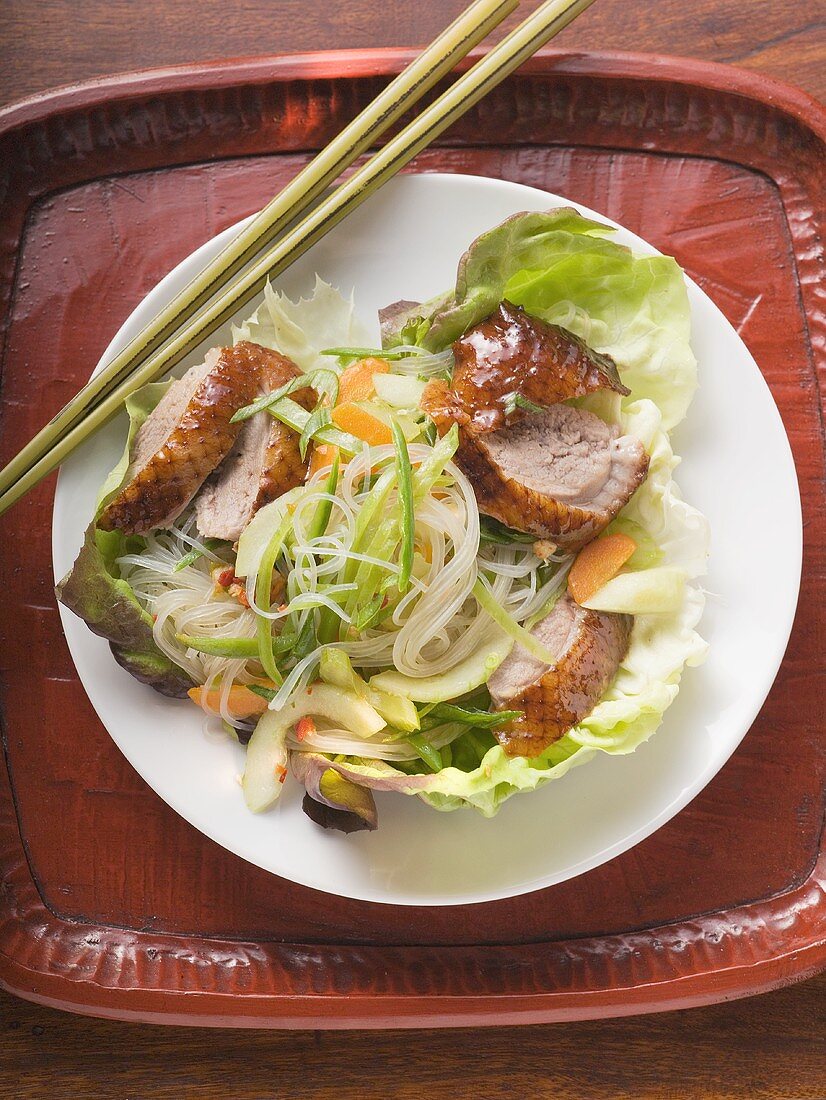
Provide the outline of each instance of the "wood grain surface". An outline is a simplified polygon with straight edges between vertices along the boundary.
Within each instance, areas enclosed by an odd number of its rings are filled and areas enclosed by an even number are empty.
[[[350,1100],[355,1097],[394,1100],[660,1100],[823,1100],[824,1067],[822,1041],[826,977],[746,1001],[682,1012],[616,1020],[478,1031],[296,1032],[289,1033],[172,1028],[83,1019],[18,1001],[8,1002],[0,1022],[0,1095],[11,1100],[284,1100]]]
[[[235,1097],[296,1096],[501,1097],[823,1097],[826,977],[743,1002],[652,1017],[493,1031],[274,1034],[147,1027],[72,1017],[0,995],[0,1095],[12,1097]],[[0,102],[111,72],[225,56],[343,47],[416,44],[430,38],[463,4],[458,0],[384,0],[380,7],[370,0],[245,0],[244,4],[108,0],[5,0],[0,18]],[[800,84],[815,96],[826,97],[826,37],[823,0],[799,5],[788,0],[707,0],[628,4],[627,0],[602,0],[559,40],[560,46],[651,50],[733,63]]]

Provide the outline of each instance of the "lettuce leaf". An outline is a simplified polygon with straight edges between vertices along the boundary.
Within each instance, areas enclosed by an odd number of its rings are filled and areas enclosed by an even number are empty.
[[[489,315],[504,298],[549,322],[558,324],[584,339],[592,348],[613,357],[634,399],[649,398],[658,405],[667,431],[684,417],[696,387],[696,361],[689,346],[690,314],[683,272],[671,257],[635,256],[629,249],[606,238],[614,231],[603,224],[584,218],[568,207],[544,213],[526,212],[517,214],[475,240],[460,260],[454,292],[421,306],[404,303],[404,309],[384,311],[383,338],[387,347],[412,340],[431,351],[442,351],[463,332]]]
[[[294,302],[268,284],[264,288],[264,299],[251,317],[232,329],[233,343],[247,340],[275,350],[292,360],[305,374],[319,368],[330,369],[332,361],[330,357],[321,355],[322,350],[333,347],[366,345],[371,337],[355,315],[353,298],[345,299],[338,290],[317,277],[312,296]]]
[[[151,617],[140,604],[128,583],[120,578],[116,560],[124,551],[125,537],[119,532],[100,531],[93,520],[87,529],[83,545],[73,567],[55,588],[58,600],[84,620],[93,632],[107,639],[116,661],[136,678],[168,696],[183,697],[192,686],[191,678],[158,648],[154,640]],[[125,405],[130,419],[129,433],[122,457],[107,477],[99,493],[96,518],[110,497],[118,491],[128,476],[131,446],[136,433],[168,388],[169,382],[149,384],[128,398]]]

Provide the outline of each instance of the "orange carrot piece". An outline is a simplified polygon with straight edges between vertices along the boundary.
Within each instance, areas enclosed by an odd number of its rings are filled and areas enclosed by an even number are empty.
[[[388,373],[390,368],[387,361],[379,358],[372,357],[360,360],[347,367],[342,373],[339,380],[338,405],[367,400],[375,395],[375,388],[373,380],[374,375],[378,373]]]
[[[358,405],[350,402],[335,406],[331,413],[332,419],[336,426],[370,445],[379,445],[392,443],[392,432],[388,425]]]
[[[246,686],[239,684],[233,684],[229,692],[228,706],[230,711],[235,718],[242,719],[250,718],[263,713],[267,708],[268,704],[267,700],[251,691]],[[214,688],[207,692],[203,686],[191,688],[188,693],[193,702],[210,714],[218,713],[220,704],[220,689]]]
[[[308,468],[306,479],[308,481],[321,469],[331,466],[333,462],[338,449],[334,444],[314,443]]]
[[[630,558],[636,549],[636,542],[624,533],[616,533],[602,536],[585,545],[579,552],[573,563],[568,576],[568,591],[576,603],[583,604],[619,572],[622,567]]]

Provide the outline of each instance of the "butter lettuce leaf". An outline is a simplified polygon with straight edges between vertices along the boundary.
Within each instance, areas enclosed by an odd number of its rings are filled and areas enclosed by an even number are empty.
[[[518,213],[476,239],[460,260],[454,291],[423,305],[398,303],[406,308],[384,310],[383,337],[386,347],[412,341],[434,352],[445,349],[466,330],[487,317],[504,298],[549,323],[558,324],[584,339],[592,348],[613,357],[634,399],[649,398],[659,406],[666,431],[672,428],[684,417],[696,387],[696,362],[690,347],[690,314],[684,276],[676,261],[666,256],[639,256],[610,239],[612,228],[584,217],[569,207],[551,211]]]
[[[363,346],[369,342],[369,333],[356,316],[352,297],[346,298],[336,289],[317,277],[313,292],[309,298],[293,301],[267,283],[263,300],[251,317],[232,329],[233,343],[247,340],[275,350],[290,359],[305,373],[318,369],[329,369],[334,361],[320,352],[331,347]]]

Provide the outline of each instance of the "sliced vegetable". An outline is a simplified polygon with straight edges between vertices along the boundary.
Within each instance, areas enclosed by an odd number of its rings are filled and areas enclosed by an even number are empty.
[[[312,414],[287,397],[280,400],[274,405],[267,409],[269,413],[281,422],[299,433],[303,431]],[[362,445],[360,439],[331,424],[321,428],[314,437],[321,442],[335,445],[349,455],[354,455],[360,451]]]
[[[178,572],[194,563],[204,556],[204,550],[197,548],[193,548],[179,560],[173,568],[173,573]],[[213,551],[224,545],[224,541],[216,538],[206,538],[203,544],[206,551]]]
[[[392,426],[393,439],[396,450],[396,466],[399,502],[401,511],[399,522],[401,544],[398,561],[399,569],[396,585],[400,594],[406,593],[409,588],[413,561],[414,547],[415,522],[411,465],[406,441],[398,423],[394,420]]]
[[[503,399],[503,407],[507,416],[511,416],[517,408],[536,413],[545,411],[543,407],[531,401],[518,392],[513,392],[505,395]]]
[[[255,586],[255,602],[259,610],[266,613],[270,610],[272,594],[272,580],[275,563],[282,549],[291,524],[291,518],[289,511],[273,534],[260,559]],[[261,615],[256,615],[256,628],[259,651],[258,658],[266,673],[279,686],[283,679],[275,661],[273,651],[272,620]]]
[[[297,779],[304,784],[307,792],[302,804],[303,811],[315,822],[325,828],[337,829],[346,833],[367,829],[374,830],[379,822],[372,793],[368,788],[352,782],[329,766],[329,759],[320,752],[293,752],[291,759],[292,769]]]
[[[636,543],[626,534],[618,532],[600,536],[584,546],[577,555],[568,574],[568,591],[577,604],[582,604],[614,577],[632,556],[636,549]]]
[[[422,349],[409,347],[396,351],[389,351],[379,348],[357,347],[337,347],[322,350],[319,354],[354,359],[377,358],[392,361],[417,355],[425,355],[428,353]]]
[[[289,731],[301,718],[307,715],[324,718],[361,737],[371,737],[385,726],[385,722],[372,707],[353,693],[330,685],[315,683],[277,712],[268,710],[259,721],[249,743],[242,785],[246,802],[251,811],[260,812],[268,808],[279,797],[286,773],[287,757],[286,739]]]
[[[319,674],[325,682],[349,690],[366,701],[386,720],[387,724],[403,732],[412,732],[420,729],[420,720],[416,708],[408,698],[377,689],[365,681],[355,671],[349,657],[342,649],[325,649],[321,654],[319,664]]]
[[[582,604],[589,609],[632,614],[674,614],[682,606],[687,576],[684,570],[675,567],[664,566],[635,572],[622,573],[611,579],[589,599]]]
[[[369,681],[370,687],[420,702],[442,702],[459,698],[486,683],[492,673],[511,650],[514,641],[503,631],[497,638],[483,646],[469,657],[444,673],[427,677],[410,677],[392,669],[375,675]]]
[[[228,708],[234,717],[241,720],[261,714],[267,709],[267,700],[254,690],[252,685],[232,684],[228,694]],[[191,688],[188,693],[193,702],[207,713],[212,714],[219,712],[221,692],[219,688],[213,688],[208,691],[202,686]]]
[[[307,481],[311,480],[312,477],[321,470],[332,464],[339,454],[338,448],[331,444],[315,442],[312,449],[310,461],[307,474]]]
[[[300,434],[299,441],[299,452],[302,460],[305,459],[310,442],[316,438],[319,432],[331,424],[331,416],[329,408],[324,403],[319,402],[312,411]]]
[[[640,524],[624,515],[620,515],[608,526],[606,534],[622,533],[631,538],[636,545],[636,549],[626,564],[629,570],[638,570],[650,568],[662,563],[664,556],[663,551],[645,528]]]
[[[475,583],[472,590],[474,596],[479,604],[496,623],[505,632],[528,652],[539,660],[551,665],[555,663],[557,657],[539,642],[537,638],[510,616],[496,601],[490,590],[480,576]]]
[[[418,409],[427,382],[418,378],[407,375],[389,373],[374,375],[373,379],[376,395],[383,401],[394,408],[403,409]]]
[[[175,636],[179,642],[186,647],[208,655],[236,659],[257,659],[259,651],[257,638],[222,638],[210,636],[196,636],[179,634]],[[273,654],[278,655],[288,651],[295,645],[297,638],[296,633],[283,633],[272,638]]]
[[[338,774],[335,770],[328,768],[321,774],[318,784],[318,793],[324,800],[323,804],[334,810],[354,816],[362,823],[360,827],[371,831],[377,828],[377,812],[372,792],[368,789],[353,783]],[[347,832],[356,830],[348,827]]]
[[[256,573],[265,550],[289,513],[290,508],[294,505],[305,491],[303,486],[291,490],[257,511],[239,538],[236,560],[234,567],[235,575],[242,578]]]
[[[343,404],[368,400],[376,394],[375,380],[376,375],[389,373],[389,366],[385,358],[366,357],[352,364],[343,371],[340,378],[337,404]]]
[[[359,405],[351,402],[337,405],[332,411],[332,420],[337,427],[350,435],[371,445],[379,445],[390,444],[393,438],[390,428],[382,421]],[[331,439],[325,441],[336,442]]]
[[[413,489],[414,501],[419,502],[430,492],[438,479],[444,472],[446,465],[452,458],[458,448],[459,442],[458,427],[454,424],[447,433],[438,440],[429,456],[415,468],[413,475]]]
[[[306,387],[313,387],[314,373],[298,375],[274,391],[260,396],[253,402],[237,410],[231,418],[230,423],[234,423],[248,419],[260,412],[271,409],[280,399]]]
[[[324,499],[318,505],[308,530],[307,536],[309,540],[321,537],[326,532],[333,506],[332,500]],[[340,462],[338,452],[334,451],[331,469],[324,490],[326,494],[334,495],[337,489]]]

